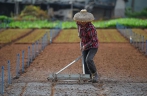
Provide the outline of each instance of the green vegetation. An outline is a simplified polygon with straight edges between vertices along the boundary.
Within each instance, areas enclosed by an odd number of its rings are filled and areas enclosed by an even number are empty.
[[[9,24],[10,28],[19,28],[23,29],[34,28],[40,28],[38,29],[45,28],[51,28],[55,27],[58,23],[59,22],[51,22],[47,20],[40,20],[36,21],[15,21]]]
[[[23,20],[41,20],[48,19],[49,18],[47,14],[48,13],[40,9],[41,8],[36,6],[30,5],[28,7],[27,5],[21,13],[19,17]]]
[[[106,21],[95,21],[91,22],[95,25],[96,28],[116,28],[116,25],[117,23],[122,24],[125,26],[132,28],[147,28],[147,20],[138,19],[132,18],[120,18],[118,19],[114,19]],[[56,27],[57,24],[59,24],[59,21],[56,21],[52,22],[54,21],[42,20],[38,20],[36,21],[14,21],[9,24],[9,27],[12,28],[19,28],[23,29],[34,28],[52,28]],[[77,27],[76,22],[72,21],[65,21],[67,22],[62,22],[62,29],[78,28]]]
[[[9,24],[13,19],[9,17],[2,15],[0,17],[0,28],[4,28],[8,27]]]
[[[138,19],[134,18],[121,18],[117,19],[114,19],[106,21],[96,21],[92,22],[95,26],[97,28],[116,28],[116,24],[118,23],[128,27],[135,28],[147,28],[147,20]],[[62,22],[62,26],[63,30],[65,28],[77,28],[76,23],[74,22]]]
[[[132,12],[132,10],[133,9],[129,8],[127,10],[126,8],[125,14],[127,17],[136,18],[147,18],[147,8],[144,8],[142,11],[138,12]]]
[[[138,19],[134,18],[118,18],[120,19],[115,19],[107,21],[93,22],[96,27],[99,28],[115,28],[117,23],[121,24],[127,27],[134,28],[147,28],[147,20]]]
[[[12,21],[12,18],[2,15],[0,17],[0,22],[8,22]]]

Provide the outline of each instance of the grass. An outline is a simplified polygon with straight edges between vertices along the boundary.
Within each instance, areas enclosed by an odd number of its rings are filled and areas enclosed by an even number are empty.
[[[127,27],[134,28],[147,28],[147,21],[146,19],[142,20],[144,19],[130,18],[119,18],[117,19],[113,19],[102,21],[95,21],[91,22],[95,25],[96,28],[116,28],[116,24],[118,23],[123,25]],[[49,29],[56,27],[56,26],[60,26],[61,28],[61,24],[60,22],[62,21],[55,21],[41,20],[37,20],[35,21],[14,21],[10,22],[9,27],[10,28],[17,28],[24,29],[39,28],[39,29],[44,28],[51,28]],[[65,21],[63,22],[62,23],[62,29],[78,28],[77,27],[76,22],[74,21]],[[0,24],[2,25],[4,24]],[[2,27],[4,26],[0,26]]]

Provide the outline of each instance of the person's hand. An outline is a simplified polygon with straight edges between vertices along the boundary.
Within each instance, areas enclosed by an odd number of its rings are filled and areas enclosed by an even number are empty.
[[[80,48],[81,51],[85,50],[85,46],[84,46]]]
[[[83,50],[85,50],[85,46],[83,46]]]
[[[83,47],[80,47],[80,50],[83,51]]]

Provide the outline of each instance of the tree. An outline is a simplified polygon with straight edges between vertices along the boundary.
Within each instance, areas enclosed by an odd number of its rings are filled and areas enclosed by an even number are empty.
[[[24,18],[28,18],[29,20],[29,18],[34,19],[48,19],[48,17],[47,12],[44,11],[39,8],[41,7],[32,6],[34,5],[28,5],[30,6],[26,6],[22,12],[21,11],[20,17]]]

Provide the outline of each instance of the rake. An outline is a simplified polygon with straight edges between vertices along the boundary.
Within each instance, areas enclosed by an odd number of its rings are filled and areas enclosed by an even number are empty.
[[[89,74],[85,74],[85,70],[84,65],[82,62],[83,74],[58,74],[60,73],[67,68],[76,62],[83,57],[81,56],[83,55],[80,56],[74,60],[66,66],[57,72],[55,73],[50,74],[48,78],[47,77],[48,80],[53,82],[62,81],[77,81],[81,83],[81,82],[85,82],[89,80],[90,80],[90,75]]]

